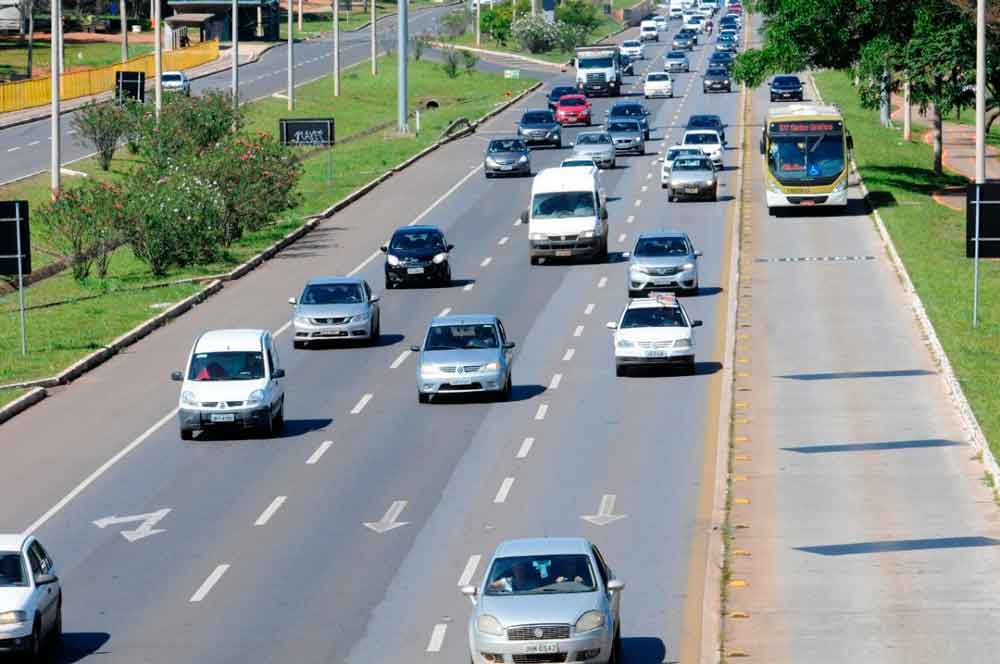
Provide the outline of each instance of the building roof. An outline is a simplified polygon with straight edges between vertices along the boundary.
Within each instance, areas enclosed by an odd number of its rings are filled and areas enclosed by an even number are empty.
[[[206,13],[182,13],[164,18],[165,22],[171,25],[192,26],[198,26],[214,18],[216,14]]]
[[[225,0],[168,0],[167,4],[171,7],[194,7],[207,9],[226,10],[232,7],[232,2]],[[278,0],[237,0],[239,6],[248,7],[278,6]]]

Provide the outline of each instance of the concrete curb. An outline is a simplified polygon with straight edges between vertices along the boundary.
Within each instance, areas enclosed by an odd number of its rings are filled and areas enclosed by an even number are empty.
[[[12,418],[21,412],[44,399],[47,395],[47,391],[44,388],[36,387],[26,394],[11,402],[0,409],[0,424]]]
[[[871,214],[888,256],[900,279],[904,292],[908,297],[915,316],[918,321],[932,355],[940,368],[940,374],[948,391],[953,406],[957,412],[967,435],[969,444],[981,454],[983,464],[993,480],[995,487],[1000,480],[1000,468],[995,457],[972,409],[922,302],[879,212],[869,204]],[[869,192],[856,163],[852,157],[851,168],[856,176],[863,195],[867,201],[869,197]],[[818,99],[822,102],[820,93],[812,74],[808,76]]]
[[[567,65],[552,62],[508,52],[485,49],[480,48],[434,41],[429,43],[432,47],[440,50],[448,48],[480,54],[519,60],[532,64],[558,69],[565,72]]]

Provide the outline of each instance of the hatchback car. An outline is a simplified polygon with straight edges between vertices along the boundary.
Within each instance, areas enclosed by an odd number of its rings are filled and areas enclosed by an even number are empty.
[[[631,119],[639,122],[643,130],[643,138],[648,141],[650,134],[650,129],[648,119],[650,113],[643,105],[637,102],[632,102],[624,101],[615,103],[606,112],[606,123],[609,124],[615,120],[626,119]]]
[[[614,168],[616,164],[616,155],[614,142],[610,134],[604,131],[580,132],[572,144],[574,157],[584,157],[593,159],[601,168]]]
[[[517,138],[493,138],[487,147],[484,157],[484,172],[486,179],[500,175],[514,175],[531,176],[530,151],[523,139]]]
[[[734,60],[734,55],[729,52],[716,51],[709,57],[708,67],[719,67],[729,69],[732,67]]]
[[[653,290],[673,290],[680,289],[689,294],[697,292],[699,285],[697,260],[703,253],[695,250],[689,236],[681,231],[668,230],[640,234],[633,249],[630,253],[627,286],[629,298],[641,297]]]
[[[557,148],[562,148],[561,126],[556,120],[553,112],[549,110],[528,110],[522,116],[517,128],[517,135],[530,145],[535,144],[547,144]]]
[[[417,393],[419,403],[428,403],[434,395],[469,393],[491,393],[501,400],[507,401],[512,393],[512,350],[516,344],[508,340],[502,322],[495,315],[450,315],[434,318],[431,322],[422,345],[411,346],[411,351],[420,355],[417,365]]]
[[[166,71],[161,74],[161,86],[163,91],[179,93],[189,97],[191,93],[191,86],[190,81],[183,71]]]
[[[656,294],[652,297],[630,300],[617,322],[612,321],[607,324],[608,328],[614,331],[613,343],[616,373],[619,377],[627,375],[632,367],[657,367],[680,366],[688,374],[695,374],[695,349],[693,329],[702,325],[702,321],[691,319],[679,301],[671,294]]]
[[[313,279],[307,282],[300,296],[289,298],[289,303],[294,306],[292,322],[294,333],[293,344],[295,348],[303,348],[310,342],[333,340],[364,340],[371,344],[376,343],[380,336],[380,319],[379,296],[374,294],[366,281],[359,278],[326,277]]]
[[[645,99],[660,97],[673,98],[673,82],[668,72],[649,72],[646,77],[643,90]]]
[[[664,57],[664,67],[665,71],[674,72],[690,72],[690,62],[687,54],[679,50],[672,50]]]
[[[62,609],[63,597],[59,579],[54,573],[54,562],[35,537],[21,534],[0,535],[0,655],[18,653],[28,655],[33,663],[39,660],[45,644],[56,645],[62,639]]]
[[[685,130],[702,129],[712,129],[718,132],[724,145],[728,144],[725,132],[725,125],[721,120],[720,116],[712,114],[696,114],[689,117]]]
[[[577,88],[573,86],[554,86],[547,96],[548,106],[550,110],[555,110],[558,100],[563,96],[573,94],[578,94]]]
[[[448,244],[441,230],[433,226],[409,226],[396,230],[387,244],[380,246],[381,251],[386,254],[385,268],[385,286],[387,290],[408,283],[431,283],[441,286],[449,286],[452,280],[449,256],[455,245]]]
[[[640,60],[645,58],[645,49],[643,44],[640,40],[635,39],[625,40],[620,47],[620,51],[634,60]]]
[[[796,76],[792,75],[784,75],[782,76],[777,76],[770,82],[770,101],[803,101],[803,86],[800,79]]]
[[[609,122],[607,132],[612,138],[616,152],[631,152],[638,155],[645,155],[644,133],[641,124],[635,119],[620,119]]]
[[[667,149],[663,159],[663,163],[661,169],[661,187],[665,189],[669,186],[670,178],[673,162],[680,157],[688,156],[703,157],[705,153],[698,147],[681,147],[675,146]]]
[[[573,124],[582,124],[589,127],[592,123],[591,109],[592,105],[583,94],[564,95],[559,101],[556,108],[555,115],[557,121],[562,126],[567,126]]]
[[[620,601],[625,586],[615,575],[596,546],[582,538],[546,538],[507,540],[499,545],[493,555],[481,584],[464,586],[460,590],[474,605],[468,626],[469,649],[473,664],[504,662],[587,662],[602,664],[620,660]]]
[[[667,186],[668,190],[668,200],[672,201],[684,198],[700,198],[715,202],[718,197],[718,182],[716,170],[711,160],[702,155],[694,156],[677,157],[673,162]]]
[[[732,84],[729,71],[723,67],[710,67],[706,71],[703,78],[703,93],[706,94],[710,92],[732,92]]]

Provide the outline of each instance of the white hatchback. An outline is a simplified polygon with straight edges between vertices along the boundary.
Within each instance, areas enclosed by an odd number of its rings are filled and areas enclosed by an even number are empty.
[[[657,294],[651,297],[630,300],[621,315],[619,321],[607,323],[607,327],[614,331],[614,347],[616,376],[626,376],[631,367],[657,367],[680,366],[689,374],[695,374],[695,351],[693,329],[702,325],[702,321],[690,319],[683,307],[673,294]]]
[[[673,97],[673,82],[669,73],[665,72],[651,72],[647,74],[644,84],[644,95],[646,99],[654,97]]]
[[[709,157],[716,166],[721,166],[724,147],[720,134],[715,130],[706,129],[702,130],[692,130],[685,132],[682,142],[678,144],[680,147],[691,148],[697,147],[701,149],[705,156]]]
[[[46,642],[57,643],[62,634],[62,595],[60,583],[54,572],[54,562],[34,536],[14,535],[0,535],[0,653],[17,652],[29,654],[33,661],[38,661],[42,649]]]
[[[631,40],[627,40],[622,43],[620,51],[633,60],[637,60],[644,59],[644,46],[640,40],[632,39]]]

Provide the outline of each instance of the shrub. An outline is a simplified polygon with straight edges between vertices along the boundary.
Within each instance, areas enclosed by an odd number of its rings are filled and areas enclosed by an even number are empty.
[[[462,50],[461,53],[463,64],[466,70],[467,74],[471,75],[479,59],[474,53],[466,50]]]
[[[411,40],[411,50],[414,60],[417,61],[421,60],[425,49],[427,48],[431,40],[429,35],[423,33],[413,37]]]
[[[559,42],[559,32],[556,26],[548,22],[541,16],[527,16],[518,19],[512,26],[512,35],[521,48],[531,53],[539,53],[551,50]]]
[[[473,21],[471,13],[467,8],[463,10],[451,12],[441,17],[438,21],[438,30],[440,35],[445,38],[452,40],[456,39],[465,33]]]
[[[445,74],[452,79],[457,78],[462,57],[457,49],[450,47],[446,47],[442,49],[443,62],[441,66]]]
[[[114,102],[97,103],[91,102],[78,112],[74,114],[72,122],[74,128],[81,137],[93,146],[96,151],[100,168],[105,171],[109,169],[116,147],[124,135],[126,123],[123,112]]]
[[[203,152],[239,128],[242,123],[241,113],[232,106],[231,96],[227,93],[210,92],[196,97],[170,96],[164,105],[158,125],[151,120],[143,122],[138,146],[140,155],[146,160],[150,167],[164,173],[171,165]]]
[[[510,6],[505,4],[497,7],[482,10],[481,15],[481,31],[501,45],[505,46],[510,38],[511,34],[511,10]]]
[[[556,20],[570,26],[576,27],[583,31],[585,39],[601,25],[601,18],[597,6],[584,0],[565,0],[562,4],[557,7],[555,14]]]
[[[138,155],[143,137],[155,124],[155,117],[153,111],[149,110],[141,103],[131,99],[125,101],[122,107],[122,116],[124,133],[123,137],[131,155]]]
[[[82,282],[89,274],[92,264],[96,264],[98,276],[102,278],[106,277],[109,258],[114,249],[120,244],[125,236],[129,215],[128,202],[122,189],[116,185],[85,178],[78,186],[63,188],[52,202],[42,207],[41,214],[52,233],[56,246],[70,259],[73,278]]]
[[[560,50],[564,52],[571,52],[578,46],[585,44],[590,31],[579,25],[569,24],[561,22],[556,23],[558,37],[556,43]]]

